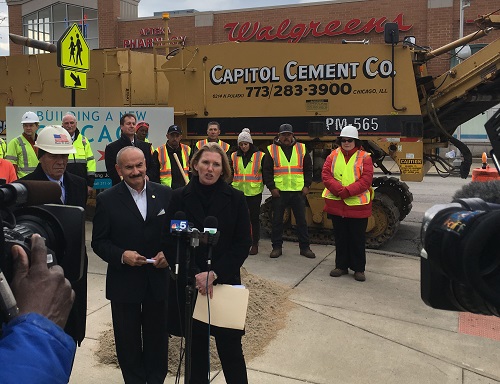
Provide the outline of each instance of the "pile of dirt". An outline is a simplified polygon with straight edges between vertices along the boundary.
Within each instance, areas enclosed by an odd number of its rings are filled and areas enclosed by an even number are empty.
[[[242,340],[244,354],[247,363],[255,357],[263,353],[266,346],[275,338],[277,334],[286,324],[287,313],[293,308],[293,303],[288,300],[291,289],[248,273],[243,267],[241,271],[242,283],[250,290],[249,303],[246,321],[245,335]],[[102,332],[99,338],[99,348],[95,353],[100,363],[118,366],[118,362],[116,357],[113,330],[110,323],[110,329]],[[175,373],[179,365],[181,345],[184,340],[178,337],[172,336],[169,342],[169,370]],[[220,369],[220,364],[214,342],[211,342],[211,369]],[[182,361],[181,371],[184,366]]]

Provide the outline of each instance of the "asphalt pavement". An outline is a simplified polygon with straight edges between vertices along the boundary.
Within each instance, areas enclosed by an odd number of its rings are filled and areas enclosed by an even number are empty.
[[[286,325],[262,352],[259,356],[247,362],[249,382],[255,384],[343,383],[406,384],[436,383],[488,384],[500,383],[500,342],[486,337],[473,336],[459,332],[459,313],[435,310],[426,306],[420,299],[420,262],[418,257],[379,251],[367,251],[366,282],[355,282],[352,273],[338,278],[329,277],[329,271],[334,268],[335,246],[315,245],[311,247],[317,256],[314,260],[300,256],[297,243],[285,242],[283,256],[270,260],[271,245],[269,239],[262,239],[258,255],[248,257],[244,265],[248,272],[269,280],[281,283],[292,288],[290,299],[296,304],[286,317]],[[90,247],[91,223],[87,223],[87,247],[89,255],[87,336],[77,352],[70,384],[105,383],[123,383],[120,369],[98,363],[94,354],[97,348],[99,334],[110,327],[111,319],[110,303],[105,298],[105,282],[106,264],[93,253]],[[214,384],[225,384],[222,372],[217,371],[212,374]],[[164,383],[174,383],[174,377],[169,376]]]

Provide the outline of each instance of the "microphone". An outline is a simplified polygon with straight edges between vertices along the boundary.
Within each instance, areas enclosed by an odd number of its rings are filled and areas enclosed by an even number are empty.
[[[180,235],[183,233],[187,233],[189,228],[188,222],[186,218],[186,214],[185,213],[181,211],[177,211],[174,215],[174,217],[172,221],[171,219],[170,226],[170,232],[175,235]]]
[[[452,198],[455,200],[460,199],[475,198],[479,198],[483,200],[488,203],[500,204],[500,180],[491,180],[484,182],[472,182],[463,186],[460,190],[456,191]]]
[[[210,271],[212,255],[212,251],[213,247],[216,243],[218,238],[218,233],[217,229],[218,225],[218,219],[213,216],[207,216],[204,221],[203,225],[204,227],[204,231],[207,235],[208,253],[207,263],[208,267],[208,271]]]
[[[219,224],[218,219],[214,216],[207,216],[203,222],[203,233],[207,233],[207,240],[208,244],[211,244],[216,245],[212,242],[214,242],[216,236],[218,239],[217,232],[217,228]]]
[[[176,243],[176,256],[175,269],[174,273],[177,278],[179,271],[180,246],[180,238],[182,234],[187,232],[188,228],[188,223],[186,219],[186,215],[183,211],[178,211],[174,214],[174,218],[170,224],[170,232],[177,238]]]
[[[199,245],[200,231],[196,228],[194,228],[194,224],[192,223],[188,223],[189,230],[190,246],[194,248],[198,247]]]
[[[5,206],[14,205],[36,205],[53,203],[54,204],[61,204],[61,188],[57,183],[50,181],[19,180],[9,184],[5,184],[0,187],[0,204]]]

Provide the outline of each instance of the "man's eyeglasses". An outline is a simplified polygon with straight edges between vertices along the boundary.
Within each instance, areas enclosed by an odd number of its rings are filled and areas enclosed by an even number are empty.
[[[349,139],[341,139],[340,142],[343,143],[351,143],[355,140],[351,138]]]

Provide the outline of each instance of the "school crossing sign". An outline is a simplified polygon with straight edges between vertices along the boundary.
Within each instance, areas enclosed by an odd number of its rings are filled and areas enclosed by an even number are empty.
[[[66,31],[58,41],[57,45],[58,61],[58,66],[67,69],[71,69],[82,72],[88,72],[90,69],[90,51],[87,43],[82,35],[81,31],[77,24],[72,24]]]
[[[90,69],[90,49],[82,34],[80,29],[77,24],[72,24],[57,42],[57,62],[59,67],[61,67],[61,86],[74,89],[86,89],[87,81],[87,73]]]

